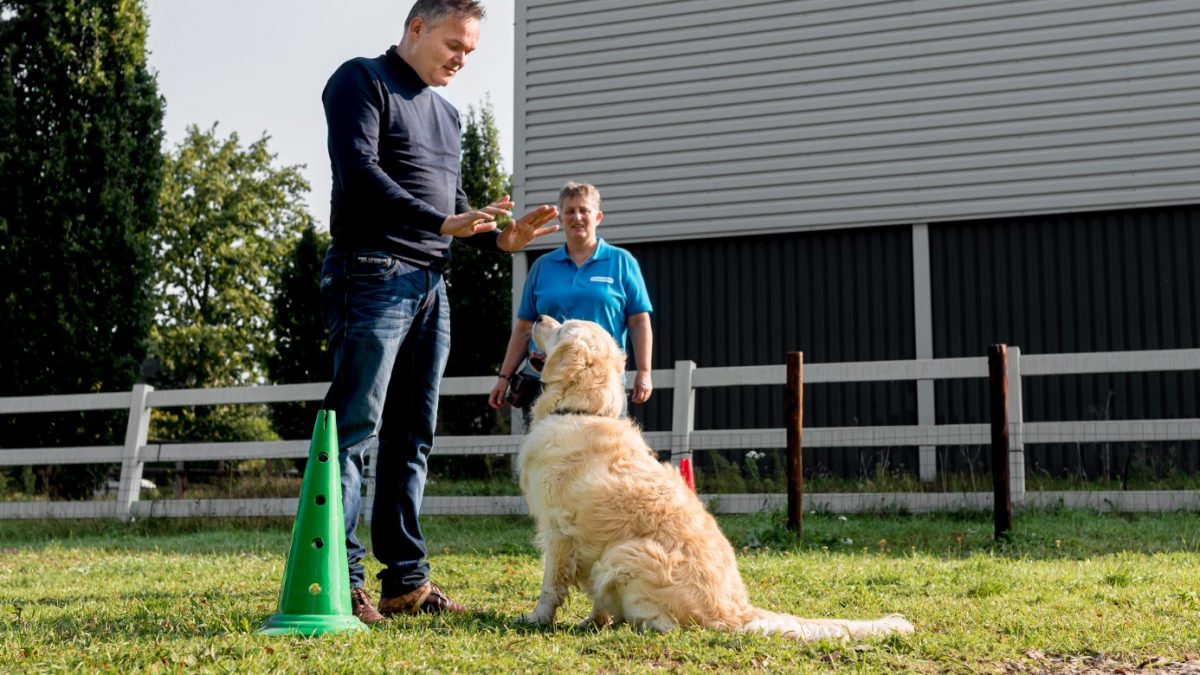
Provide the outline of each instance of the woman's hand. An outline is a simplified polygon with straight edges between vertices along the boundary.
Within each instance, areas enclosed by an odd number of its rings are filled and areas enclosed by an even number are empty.
[[[505,403],[505,396],[509,384],[506,378],[498,376],[495,384],[489,394],[488,403],[494,409],[500,409]]]
[[[636,375],[632,393],[632,402],[636,404],[641,404],[646,402],[649,398],[653,390],[652,378],[650,372],[640,371]]]

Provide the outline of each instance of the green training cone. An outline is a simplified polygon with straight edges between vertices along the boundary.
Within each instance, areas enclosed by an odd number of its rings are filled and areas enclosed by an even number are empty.
[[[277,612],[265,621],[257,632],[269,635],[311,635],[367,629],[352,613],[346,550],[335,412],[323,410],[318,413],[305,471],[289,556],[286,564]]]

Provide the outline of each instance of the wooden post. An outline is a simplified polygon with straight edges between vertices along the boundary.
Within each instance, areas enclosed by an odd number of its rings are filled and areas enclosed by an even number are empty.
[[[135,384],[132,391],[129,409],[117,500],[114,506],[114,515],[119,519],[127,522],[133,519],[133,504],[139,500],[144,464],[139,456],[140,449],[147,444],[151,413],[148,403],[149,394],[155,390],[152,386],[144,384]]]
[[[672,438],[671,447],[671,462],[678,469],[684,459],[693,460],[690,436],[694,429],[695,390],[693,380],[696,367],[695,362],[688,360],[675,361],[673,392]]]
[[[1024,422],[1022,390],[1021,347],[1008,345],[1007,355],[1009,439],[1010,457],[1009,466],[1012,503],[1018,508],[1025,502],[1026,487],[1025,483]]]
[[[803,352],[788,352],[786,362],[787,476],[788,493],[787,514],[787,526],[799,536],[803,536],[803,465],[802,461],[803,411]]]
[[[1007,345],[999,344],[987,347],[989,374],[990,417],[992,446],[992,473],[994,493],[994,536],[996,540],[1007,539],[1012,526],[1012,508],[1009,461],[1009,426]]]

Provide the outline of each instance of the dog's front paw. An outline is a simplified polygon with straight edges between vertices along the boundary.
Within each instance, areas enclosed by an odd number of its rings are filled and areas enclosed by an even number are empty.
[[[550,624],[552,620],[552,616],[548,616],[535,610],[535,611],[523,615],[517,618],[518,621],[525,624],[546,626]]]
[[[576,625],[576,629],[584,630],[585,629],[600,629],[608,627],[613,624],[613,618],[606,614],[594,612],[586,618],[580,621]]]

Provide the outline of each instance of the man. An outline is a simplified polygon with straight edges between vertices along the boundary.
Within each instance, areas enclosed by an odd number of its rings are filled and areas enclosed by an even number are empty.
[[[418,519],[435,425],[439,387],[449,350],[449,309],[442,277],[453,236],[477,248],[513,252],[558,227],[547,224],[557,216],[556,208],[542,205],[499,231],[494,220],[511,212],[508,197],[477,210],[469,207],[460,180],[460,130],[458,112],[430,88],[449,84],[476,46],[484,10],[477,0],[418,0],[410,11],[400,43],[379,57],[348,60],[331,76],[323,93],[333,178],[331,221],[332,242],[321,277],[322,306],[335,373],[324,403],[337,417],[352,608],[364,623],[376,623],[388,614],[466,610],[429,580],[430,570]],[[372,535],[376,557],[382,562],[382,595],[377,609],[365,590],[362,560],[366,552],[355,534],[360,511],[363,456],[378,443]]]

